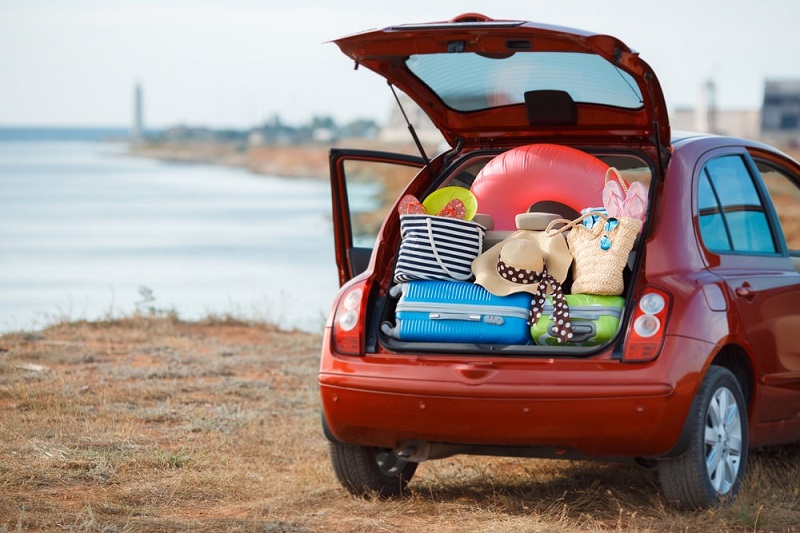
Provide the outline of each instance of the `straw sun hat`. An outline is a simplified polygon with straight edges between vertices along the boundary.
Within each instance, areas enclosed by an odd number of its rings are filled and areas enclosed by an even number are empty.
[[[568,342],[573,336],[568,306],[561,284],[566,278],[573,259],[565,239],[560,233],[548,237],[544,231],[529,229],[519,229],[477,257],[472,264],[472,270],[477,283],[496,296],[505,296],[520,292],[527,292],[533,294],[528,321],[531,327],[541,318],[547,294],[552,294],[553,306],[553,319],[556,326],[555,334],[559,342]],[[517,228],[529,227],[517,219]]]
[[[513,233],[477,257],[471,265],[477,283],[494,295],[503,296],[519,292],[539,293],[538,282],[541,274],[545,272],[561,283],[566,279],[572,261],[572,257],[565,239],[561,235],[547,236],[544,232],[522,229]]]

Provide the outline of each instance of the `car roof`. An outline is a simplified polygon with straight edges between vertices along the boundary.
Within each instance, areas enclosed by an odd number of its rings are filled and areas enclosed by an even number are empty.
[[[357,33],[334,41],[356,64],[375,71],[409,96],[427,113],[449,144],[514,145],[558,139],[565,142],[648,145],[664,149],[668,146],[670,135],[668,115],[660,85],[652,69],[636,53],[616,37],[569,28],[518,20],[495,20],[480,14],[468,13],[448,21],[399,25]]]

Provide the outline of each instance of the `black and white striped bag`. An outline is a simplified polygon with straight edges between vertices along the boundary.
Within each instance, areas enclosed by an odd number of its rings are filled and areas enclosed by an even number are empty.
[[[401,242],[394,274],[394,282],[399,283],[414,280],[456,280],[463,281],[470,280],[473,276],[471,269],[472,261],[481,253],[486,229],[476,222],[453,218],[418,214],[405,214],[400,216]]]

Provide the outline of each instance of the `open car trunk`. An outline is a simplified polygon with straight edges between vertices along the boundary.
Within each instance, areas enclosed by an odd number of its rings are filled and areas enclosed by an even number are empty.
[[[653,169],[644,156],[630,151],[608,150],[580,150],[552,144],[532,144],[500,153],[473,153],[451,163],[431,188],[396,204],[384,228],[383,242],[395,246],[394,266],[376,291],[370,328],[384,349],[393,352],[474,354],[587,356],[610,348],[625,328],[643,246],[641,221],[625,244],[620,233],[628,220],[610,229],[604,203],[609,202],[607,181],[617,181],[623,198],[632,187],[645,192],[645,210]],[[442,236],[431,232],[428,219],[454,225],[453,219],[429,214],[400,216],[400,211],[408,210],[408,199],[412,197],[428,208],[440,209],[441,200],[428,202],[444,192],[445,198],[477,199],[474,216],[467,205],[465,215],[474,226],[485,228],[472,267],[462,259],[462,271],[429,274],[404,259],[404,254],[431,254],[431,249],[419,250],[419,236],[433,243],[433,256],[447,255],[449,242],[435,244]],[[521,239],[547,247],[549,239],[561,239],[559,274],[550,283],[515,286],[500,280],[494,270],[506,246]],[[571,335],[558,339],[559,302],[566,304]],[[595,286],[585,265],[603,271],[593,278],[613,278],[617,286]],[[428,258],[435,270],[441,268],[440,257]],[[609,250],[602,250],[602,238],[607,237]],[[542,316],[530,316],[531,308]],[[545,268],[553,257],[545,257]],[[523,230],[515,226],[522,219]],[[474,239],[466,246],[475,247]]]

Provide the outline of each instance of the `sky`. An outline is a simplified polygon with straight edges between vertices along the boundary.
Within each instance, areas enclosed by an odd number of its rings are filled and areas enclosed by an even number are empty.
[[[669,110],[698,104],[702,87],[709,79],[715,82],[717,107],[721,109],[758,109],[762,103],[764,79],[800,79],[800,30],[800,0],[402,0],[366,2],[362,0],[109,0],[0,0],[0,126],[92,126],[127,127],[132,123],[135,85],[142,84],[145,127],[160,128],[181,125],[221,128],[250,128],[278,116],[286,124],[303,125],[315,116],[328,116],[341,123],[363,118],[383,121],[390,115],[393,100],[385,81],[366,69],[357,70],[331,41],[344,35],[395,24],[447,20],[466,12],[478,12],[494,18],[531,20],[614,35],[639,52],[659,76]]]

